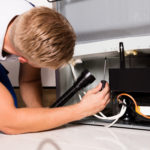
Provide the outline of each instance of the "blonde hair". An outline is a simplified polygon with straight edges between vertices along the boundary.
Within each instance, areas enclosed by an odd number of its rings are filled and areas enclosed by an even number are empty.
[[[21,54],[31,62],[41,67],[53,67],[57,68],[66,63],[71,59],[73,55],[76,37],[72,27],[65,17],[62,16],[62,15],[55,11],[49,8],[45,7],[38,7],[32,9],[17,17],[14,22],[12,33],[12,41],[16,49],[16,51],[20,52]]]

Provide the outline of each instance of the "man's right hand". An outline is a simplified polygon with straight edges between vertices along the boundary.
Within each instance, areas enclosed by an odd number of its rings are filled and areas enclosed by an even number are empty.
[[[102,86],[102,83],[100,83],[97,87],[92,89],[88,91],[82,99],[80,103],[79,103],[84,111],[85,111],[85,116],[89,116],[97,113],[98,112],[102,111],[110,101],[110,92],[108,83],[106,83],[105,87],[101,92],[100,90]]]

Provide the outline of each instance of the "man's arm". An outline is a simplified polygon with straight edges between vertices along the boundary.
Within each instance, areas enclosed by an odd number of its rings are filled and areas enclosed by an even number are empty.
[[[31,66],[27,64],[20,64],[19,82],[20,88],[20,92],[23,100],[27,106],[28,107],[41,107],[42,105],[42,93],[41,76],[41,70],[38,68],[34,68]]]
[[[0,131],[1,131],[7,134],[17,134],[31,132],[35,132],[52,129],[60,126],[73,121],[81,119],[85,117],[96,113],[104,109],[107,104],[108,104],[109,100],[109,87],[107,83],[105,87],[100,93],[99,91],[101,88],[101,84],[100,84],[95,88],[87,92],[87,94],[83,97],[82,101],[76,104],[68,106],[56,108],[15,108],[14,106],[12,97],[9,92],[1,82],[0,85]]]

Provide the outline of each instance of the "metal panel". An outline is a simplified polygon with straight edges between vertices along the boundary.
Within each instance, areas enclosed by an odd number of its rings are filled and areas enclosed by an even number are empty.
[[[62,0],[60,7],[60,11],[63,15],[67,17],[70,22],[75,30],[77,34],[78,40],[77,38],[78,43],[81,42],[86,42],[93,41],[110,39],[115,38],[126,37],[133,36],[148,35],[150,34],[150,8],[149,10],[150,1],[148,0]]]

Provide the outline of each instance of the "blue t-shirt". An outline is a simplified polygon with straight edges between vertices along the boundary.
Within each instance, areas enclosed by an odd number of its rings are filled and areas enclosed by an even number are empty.
[[[7,75],[8,73],[8,71],[4,68],[2,64],[0,64],[0,82],[8,89],[12,96],[14,101],[14,105],[17,107],[18,106],[17,103],[17,98],[13,88],[9,79]]]

